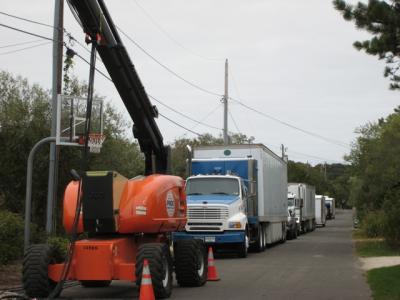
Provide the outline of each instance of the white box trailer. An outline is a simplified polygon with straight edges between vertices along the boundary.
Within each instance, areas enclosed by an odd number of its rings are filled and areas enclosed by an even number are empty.
[[[175,239],[192,237],[201,239],[204,234],[204,240],[215,241],[215,247],[219,243],[230,242],[229,238],[233,241],[237,241],[232,238],[234,231],[244,231],[251,247],[255,247],[256,251],[262,251],[266,245],[286,240],[286,229],[288,216],[287,205],[287,162],[262,144],[245,144],[247,145],[209,146],[201,146],[195,147],[191,164],[191,176],[187,180],[192,187],[196,180],[204,181],[206,176],[212,177],[217,175],[222,176],[237,176],[243,182],[243,186],[240,190],[238,199],[234,201],[228,201],[227,196],[224,197],[200,193],[207,190],[209,186],[205,186],[202,191],[197,190],[195,194],[189,191],[187,200],[189,216],[188,224],[195,224],[191,227],[187,228],[186,235],[174,235]],[[223,209],[229,213],[223,216],[224,220],[213,217],[208,218],[207,210]],[[232,221],[241,211],[245,212],[246,222],[246,228],[240,226]],[[200,220],[197,213],[195,218],[191,218],[191,210],[201,210],[206,218]],[[209,224],[226,224],[221,226],[214,232]],[[201,223],[201,228],[196,232],[195,225]],[[211,228],[208,232],[204,232],[204,228]]]
[[[329,219],[335,219],[335,200],[334,198],[325,196],[326,215],[326,218]]]
[[[300,228],[303,233],[315,230],[315,187],[311,185],[304,183],[288,183],[288,192],[296,195],[299,200],[300,198],[300,203],[299,208],[295,210],[296,217],[299,221]]]
[[[326,221],[326,213],[325,200],[325,196],[321,195],[316,195],[315,198],[315,215],[316,225],[320,226],[325,227]]]

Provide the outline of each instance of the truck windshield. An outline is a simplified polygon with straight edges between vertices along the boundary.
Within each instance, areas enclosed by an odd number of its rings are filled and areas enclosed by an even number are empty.
[[[186,191],[187,195],[206,195],[212,194],[233,195],[239,195],[239,182],[237,179],[229,178],[194,178],[187,181],[186,187]]]
[[[294,200],[294,198],[288,198],[288,206],[294,206],[295,205]]]

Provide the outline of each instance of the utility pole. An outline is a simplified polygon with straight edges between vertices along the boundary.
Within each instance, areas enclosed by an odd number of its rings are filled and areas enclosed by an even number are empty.
[[[223,102],[224,104],[224,119],[223,136],[224,144],[225,146],[229,144],[228,129],[228,98],[229,100],[228,91],[228,59],[226,59],[225,64],[225,86]]]
[[[62,69],[63,47],[63,26],[64,4],[64,0],[55,0],[54,17],[53,42],[52,78],[52,110],[51,133],[52,138],[56,136],[57,118],[57,106],[58,94],[61,94],[62,88]],[[53,230],[53,212],[57,197],[58,159],[58,148],[55,142],[50,143],[49,169],[47,202],[46,233],[50,234]]]

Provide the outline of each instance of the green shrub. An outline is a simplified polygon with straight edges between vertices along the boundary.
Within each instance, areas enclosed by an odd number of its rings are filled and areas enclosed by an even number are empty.
[[[61,237],[52,236],[48,238],[47,242],[54,251],[56,257],[55,258],[57,262],[64,262],[68,251],[69,240],[67,238]]]
[[[387,241],[390,245],[400,247],[400,228],[399,224],[400,212],[400,188],[396,188],[398,189],[393,190],[389,193],[387,193],[383,207],[386,219],[386,222],[384,230],[384,236]]]
[[[361,228],[369,238],[372,238],[381,237],[384,235],[384,231],[386,224],[386,219],[385,215],[383,211],[371,211],[366,214],[363,218],[361,222]]]
[[[0,211],[0,264],[2,265],[19,258],[23,256],[24,232],[24,222],[23,218],[16,214],[12,213],[8,211]]]

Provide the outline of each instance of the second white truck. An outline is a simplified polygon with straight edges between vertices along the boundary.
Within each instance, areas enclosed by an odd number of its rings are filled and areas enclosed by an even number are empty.
[[[325,200],[325,196],[321,195],[316,195],[315,198],[315,215],[316,225],[320,226],[325,227],[326,223],[326,213]]]
[[[304,233],[314,230],[316,225],[315,216],[315,187],[311,185],[304,183],[288,183],[288,209],[294,212],[299,232]]]

